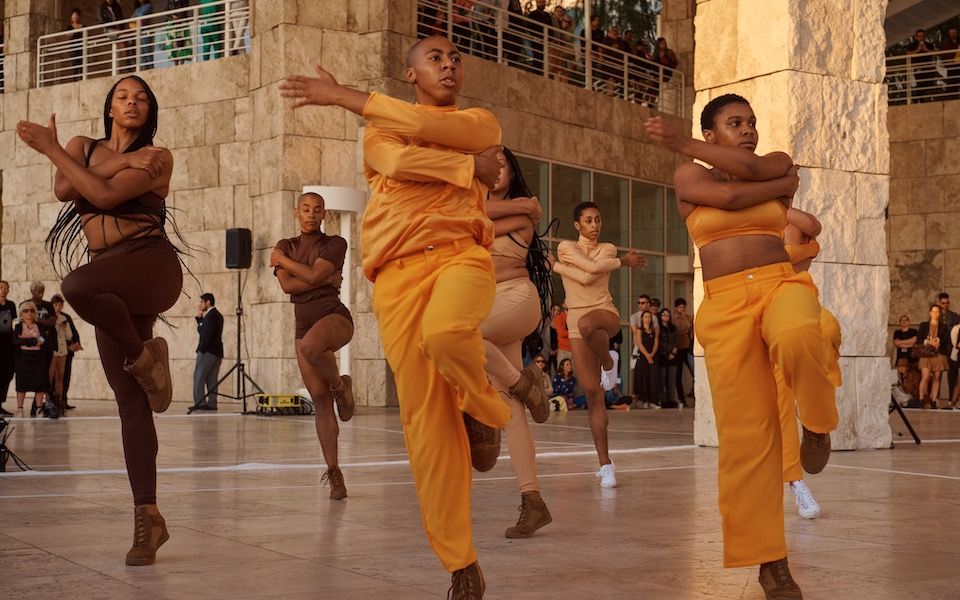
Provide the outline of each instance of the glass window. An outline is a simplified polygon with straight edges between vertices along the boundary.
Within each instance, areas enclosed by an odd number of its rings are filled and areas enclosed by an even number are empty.
[[[602,225],[600,241],[611,243],[619,247],[629,247],[628,204],[629,180],[623,178],[602,174],[596,174],[594,178],[594,201],[600,208],[602,219]]]
[[[687,255],[691,252],[687,228],[677,209],[675,190],[669,187],[666,192],[667,238],[667,252],[680,255]]]
[[[555,234],[556,238],[561,240],[566,239],[574,240],[578,239],[578,235],[573,225],[573,211],[577,204],[590,199],[590,172],[585,170],[561,165],[553,165],[553,177],[551,193],[551,206],[550,219],[557,219],[559,224]]]
[[[664,251],[664,187],[634,181],[632,187],[633,238],[631,246],[638,249],[660,252]]]
[[[549,191],[548,185],[549,173],[549,164],[543,161],[518,156],[517,158],[520,165],[520,169],[526,183],[532,195],[537,197],[545,208],[548,199]],[[543,214],[546,215],[546,209]]]
[[[664,258],[660,256],[645,255],[646,265],[643,270],[633,269],[628,269],[631,279],[631,283],[633,292],[632,297],[633,302],[617,306],[626,306],[629,311],[628,315],[636,311],[636,299],[641,293],[664,300]]]

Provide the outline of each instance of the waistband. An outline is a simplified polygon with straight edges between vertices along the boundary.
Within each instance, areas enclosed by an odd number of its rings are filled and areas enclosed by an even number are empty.
[[[707,299],[734,289],[738,289],[748,285],[763,283],[779,280],[797,275],[796,269],[788,262],[781,262],[748,269],[709,280],[704,282],[704,295]]]
[[[377,273],[383,273],[392,269],[402,269],[408,266],[413,265],[432,257],[456,254],[463,250],[477,246],[476,240],[472,237],[464,237],[450,242],[434,245],[429,245],[423,248],[388,261],[387,261],[377,269]]]

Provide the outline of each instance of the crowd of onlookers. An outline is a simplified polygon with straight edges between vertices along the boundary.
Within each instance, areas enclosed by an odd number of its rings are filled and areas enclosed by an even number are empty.
[[[899,380],[893,387],[893,397],[900,405],[910,408],[937,408],[952,409],[957,407],[960,390],[958,383],[958,349],[960,345],[960,315],[950,309],[950,298],[948,293],[940,293],[936,301],[930,305],[927,317],[915,328],[911,326],[910,318],[906,315],[899,316],[899,328],[893,334],[894,358]],[[947,373],[947,387],[946,400],[940,403],[942,374]]]
[[[48,301],[44,300],[45,286],[37,281],[31,285],[31,297],[17,305],[7,297],[10,289],[7,281],[0,281],[0,416],[15,415],[3,407],[11,382],[15,382],[17,405],[15,417],[24,417],[24,406],[27,394],[32,393],[29,415],[57,418],[66,410],[73,409],[67,398],[70,383],[72,359],[75,352],[82,350],[79,334],[70,315],[63,312],[64,298],[57,293]]]
[[[546,0],[536,0],[536,8],[524,13],[520,0],[489,0],[483,3],[472,0],[453,0],[450,18],[445,7],[421,7],[418,17],[418,33],[423,36],[452,34],[452,40],[462,51],[488,58],[497,58],[497,26],[503,29],[503,58],[506,63],[528,69],[562,81],[583,84],[586,53],[580,39],[588,40],[595,89],[622,96],[626,84],[632,100],[651,104],[656,103],[660,90],[662,66],[662,82],[669,81],[679,60],[664,38],[657,38],[652,48],[635,38],[633,30],[620,31],[618,24],[604,29],[600,15],[592,15],[588,26],[576,22],[579,14],[558,5],[548,12]],[[625,82],[624,73],[625,64],[629,74]]]
[[[918,29],[911,43],[907,47],[906,52],[916,86],[914,97],[920,102],[936,99],[952,99],[960,97],[960,31],[957,26],[950,26],[939,48],[928,38],[926,30]],[[938,89],[937,80],[943,80],[944,90]]]
[[[629,344],[624,344],[624,335],[621,331],[610,340],[610,349],[630,359],[630,393],[621,378],[613,389],[605,393],[607,408],[623,410],[630,408],[680,408],[693,405],[693,319],[687,312],[686,299],[676,298],[673,311],[661,305],[661,300],[642,293],[637,300],[637,310],[629,319]],[[564,411],[586,408],[586,400],[578,386],[569,340],[566,308],[558,303],[552,306],[550,318],[544,328],[531,334],[524,342],[524,365],[534,362],[543,369],[543,384],[554,410]],[[684,369],[688,370],[690,379],[689,394],[685,391]]]

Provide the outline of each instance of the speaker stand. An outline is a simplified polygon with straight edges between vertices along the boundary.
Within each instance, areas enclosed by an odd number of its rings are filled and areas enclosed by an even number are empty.
[[[236,362],[227,373],[221,377],[213,391],[208,392],[200,402],[205,402],[211,394],[236,400],[243,400],[243,414],[254,414],[255,411],[251,412],[247,410],[247,398],[264,393],[263,389],[256,382],[246,371],[241,352],[241,337],[243,313],[241,285],[241,271],[237,270],[237,306],[236,311],[237,319]],[[229,378],[236,372],[235,395],[222,394],[219,390],[221,384]],[[254,388],[255,392],[246,393],[248,383]]]

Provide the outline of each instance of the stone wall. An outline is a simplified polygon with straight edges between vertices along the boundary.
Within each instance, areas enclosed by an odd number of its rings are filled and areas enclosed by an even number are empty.
[[[718,95],[733,91],[749,99],[757,116],[761,140],[756,152],[787,151],[803,168],[795,205],[818,216],[825,228],[819,239],[822,251],[810,270],[820,290],[822,304],[837,315],[844,330],[841,357],[844,385],[836,391],[841,424],[832,437],[835,449],[878,448],[890,446],[886,409],[889,401],[889,362],[885,355],[885,324],[889,307],[889,281],[883,219],[888,197],[889,152],[886,91],[882,85],[884,5],[868,0],[698,0],[695,21],[698,47],[712,50],[697,53],[694,78],[697,97],[694,109],[695,122],[704,104]],[[715,427],[703,363],[698,361],[696,442],[715,445]]]
[[[908,314],[914,326],[926,319],[929,306],[940,292],[949,292],[954,305],[960,303],[960,241],[956,225],[960,216],[960,100],[889,107],[888,124],[890,135],[890,201],[888,211],[887,228],[891,294],[887,322],[892,330],[898,328],[899,315]]]
[[[286,73],[311,74],[318,63],[346,84],[412,100],[412,91],[403,81],[402,55],[415,38],[411,4],[402,0],[367,0],[346,5],[336,0],[311,1],[308,11],[304,2],[253,2],[252,54],[142,73],[155,90],[161,107],[157,143],[171,148],[176,163],[169,201],[184,239],[185,263],[196,278],[186,275],[183,296],[167,315],[173,329],[159,323],[156,332],[170,340],[176,399],[189,401],[197,335],[193,318],[200,291],[212,291],[225,318],[223,373],[236,362],[236,301],[239,272],[244,312],[242,359],[253,378],[268,392],[290,392],[302,387],[293,347],[293,311],[268,267],[270,249],[278,239],[298,233],[292,211],[299,191],[305,184],[364,188],[359,143],[362,119],[335,107],[289,110],[275,87]],[[680,158],[648,142],[642,125],[651,110],[500,65],[465,57],[466,80],[461,105],[489,107],[501,120],[505,143],[522,154],[668,184]],[[44,280],[48,297],[60,289],[43,248],[43,240],[60,207],[52,196],[53,169],[47,161],[15,139],[14,126],[19,118],[42,121],[56,111],[62,143],[75,135],[102,136],[102,101],[114,80],[101,79],[36,89],[26,86],[0,96],[0,168],[2,172],[2,238],[0,242],[0,277],[12,282],[11,299],[26,299],[30,280]],[[372,287],[359,270],[359,248],[351,248],[356,283],[350,304],[356,325],[351,364],[359,404],[380,406],[396,403],[370,305]],[[100,368],[91,327],[78,323],[87,349],[76,357],[72,398],[111,398]],[[253,234],[253,263],[250,270],[229,270],[224,267],[225,228],[250,228]],[[329,213],[325,231],[339,233],[341,219]],[[234,379],[225,383],[232,395]],[[41,0],[20,3],[40,6]]]

